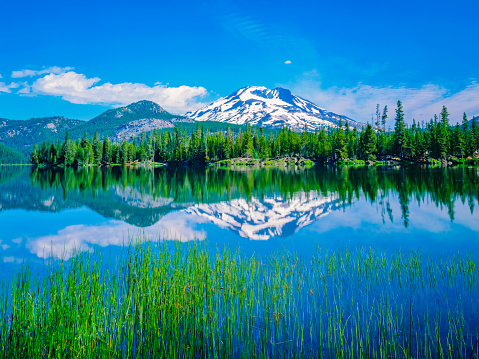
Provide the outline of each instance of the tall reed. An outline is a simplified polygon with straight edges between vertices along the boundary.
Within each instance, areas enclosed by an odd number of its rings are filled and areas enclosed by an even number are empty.
[[[75,254],[70,261],[57,260],[46,263],[41,273],[24,264],[11,286],[2,286],[0,316],[0,358],[147,358],[238,357],[245,358],[284,357],[357,358],[479,358],[479,349],[472,350],[479,337],[478,280],[479,268],[477,258],[461,257],[437,262],[425,259],[418,253],[389,256],[366,249],[334,253],[320,251],[309,261],[302,260],[287,252],[266,258],[244,257],[240,252],[218,251],[215,256],[205,245],[155,243],[140,239],[136,244],[124,247],[118,257],[107,258],[97,254],[87,255]]]

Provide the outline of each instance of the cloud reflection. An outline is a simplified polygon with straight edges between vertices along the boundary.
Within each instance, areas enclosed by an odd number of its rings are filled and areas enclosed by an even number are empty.
[[[72,225],[59,230],[56,234],[28,239],[26,246],[31,253],[41,258],[57,257],[58,258],[70,259],[73,250],[87,251],[92,252],[95,246],[107,247],[111,245],[120,246],[132,239],[144,237],[154,241],[160,240],[177,240],[183,242],[194,240],[202,240],[206,238],[206,232],[203,230],[195,230],[195,225],[202,221],[194,220],[189,216],[179,212],[166,216],[156,224],[145,228],[141,228],[122,222],[114,220],[110,220],[100,225]]]

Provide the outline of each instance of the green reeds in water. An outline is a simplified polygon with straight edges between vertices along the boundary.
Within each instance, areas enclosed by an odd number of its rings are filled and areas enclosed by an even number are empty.
[[[288,252],[262,260],[226,250],[213,255],[206,246],[199,244],[168,244],[143,241],[123,248],[120,255],[114,258],[103,258],[99,255],[74,255],[70,261],[54,260],[44,265],[41,273],[24,265],[15,278],[11,287],[2,287],[0,317],[0,358],[212,358],[291,357],[356,358],[479,358],[479,348],[473,348],[479,337],[478,284],[476,280],[479,269],[477,259],[460,257],[440,262],[422,259],[419,254],[386,256],[371,250],[343,251],[339,253],[318,252],[312,260],[302,261]]]

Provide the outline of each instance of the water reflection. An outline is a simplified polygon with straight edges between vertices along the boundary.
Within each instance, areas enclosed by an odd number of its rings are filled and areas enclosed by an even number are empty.
[[[190,170],[182,168],[154,169],[114,168],[73,169],[57,170],[35,169],[30,174],[32,186],[43,189],[62,189],[63,199],[72,203],[76,200],[84,201],[86,205],[105,216],[122,220],[140,226],[148,226],[158,221],[161,216],[172,210],[188,207],[195,203],[215,203],[240,198],[252,199],[257,198],[261,200],[266,196],[280,195],[289,200],[294,194],[315,192],[327,197],[333,194],[344,206],[359,198],[380,203],[384,220],[392,216],[388,196],[392,192],[398,194],[401,210],[401,216],[406,227],[409,222],[409,203],[414,200],[418,203],[431,202],[437,206],[446,207],[450,218],[454,221],[454,203],[457,199],[468,203],[472,214],[478,197],[479,189],[478,170],[474,168],[436,169],[416,167],[404,167],[393,169],[369,168],[322,168],[311,170],[237,170],[233,171],[209,169],[205,170]],[[54,198],[46,198],[41,204],[54,210]],[[98,206],[99,202],[104,205],[98,208],[92,203],[87,203],[90,196]],[[133,208],[143,212],[135,216]],[[109,201],[116,204],[111,207],[106,203]],[[123,205],[126,212],[122,215]]]
[[[189,208],[184,212],[204,218],[218,226],[235,232],[242,237],[257,240],[267,240],[274,236],[288,236],[293,234],[301,228],[310,224],[334,210],[340,208],[340,202],[336,195],[323,196],[314,191],[307,193],[294,194],[288,199],[281,196],[268,196],[261,199],[254,197],[247,199],[235,199],[225,202],[210,204],[198,204]]]
[[[310,226],[317,234],[343,227],[359,228],[372,220],[377,225],[392,223],[407,228],[412,224],[432,233],[439,228],[436,220],[445,212],[451,222],[465,223],[474,231],[474,221],[464,220],[467,216],[465,209],[472,215],[479,196],[478,170],[474,168],[433,169],[425,167],[377,168],[318,168],[307,170],[270,169],[266,170],[223,170],[213,169],[197,170],[181,168],[134,168],[32,169],[24,167],[0,168],[0,243],[4,261],[14,261],[22,256],[26,250],[38,257],[53,255],[58,256],[74,247],[89,250],[96,244],[102,246],[121,245],[129,233],[137,233],[140,227],[147,236],[156,238],[160,235],[185,241],[209,237],[203,224],[209,224],[245,238],[255,240],[290,237]],[[339,210],[348,213],[349,217],[321,218]]]

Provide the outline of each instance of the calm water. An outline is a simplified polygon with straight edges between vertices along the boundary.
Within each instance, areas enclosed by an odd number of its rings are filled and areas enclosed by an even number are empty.
[[[338,252],[340,257],[359,248],[397,258],[399,250],[407,258],[422,258],[424,266],[420,270],[431,277],[427,263],[439,264],[431,282],[392,282],[387,275],[386,280],[370,281],[346,271],[346,281],[343,276],[312,281],[326,286],[298,295],[299,314],[313,302],[315,314],[328,321],[329,310],[321,311],[330,303],[343,303],[338,313],[353,315],[349,304],[354,302],[358,317],[375,318],[370,328],[379,328],[386,312],[386,319],[401,318],[396,334],[408,339],[408,349],[422,346],[414,335],[425,332],[430,318],[435,318],[433,328],[444,343],[462,343],[463,351],[468,358],[479,335],[478,288],[475,279],[468,282],[462,268],[452,274],[448,271],[459,257],[477,262],[479,255],[479,172],[477,168],[430,168],[426,167],[370,168],[317,168],[306,170],[253,170],[249,169],[227,170],[220,169],[190,170],[178,168],[139,169],[127,168],[101,168],[44,170],[25,167],[0,167],[0,280],[10,283],[14,272],[25,259],[33,269],[40,268],[45,259],[56,257],[68,258],[73,248],[88,252],[102,252],[115,261],[122,245],[129,238],[141,235],[156,240],[190,242],[198,239],[215,251],[224,246],[260,257],[286,250],[306,263],[320,249]],[[316,332],[310,333],[311,343],[322,336],[318,333],[329,328],[319,324]],[[352,319],[346,331],[352,334],[355,325]]]
[[[307,170],[227,170],[215,169],[197,170],[158,168],[154,170],[123,168],[64,169],[50,170],[21,167],[0,167],[0,260],[5,274],[14,264],[26,259],[31,263],[41,263],[43,258],[66,255],[73,247],[87,251],[116,250],[129,236],[141,233],[153,238],[182,241],[201,240],[216,248],[225,245],[250,253],[264,254],[284,249],[306,256],[319,249],[371,247],[385,253],[419,251],[423,256],[432,257],[479,253],[479,170],[474,168],[434,169],[425,167],[387,168],[318,168]]]

